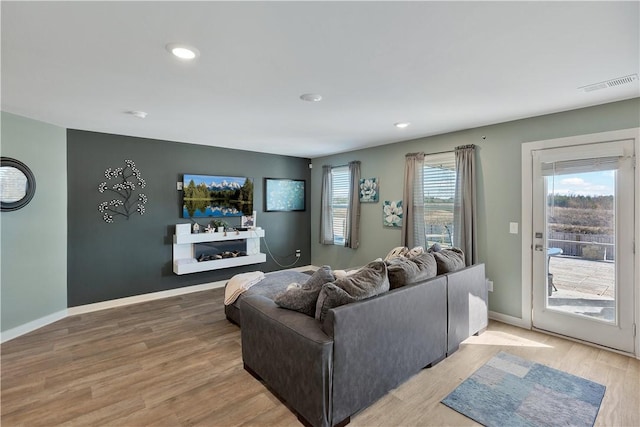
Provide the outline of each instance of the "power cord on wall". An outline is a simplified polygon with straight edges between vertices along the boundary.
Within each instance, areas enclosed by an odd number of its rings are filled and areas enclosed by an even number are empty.
[[[273,254],[272,253],[269,247],[265,237],[261,237],[264,242],[266,250],[269,255],[272,259],[279,267],[284,268],[288,268],[292,267],[297,264],[300,259],[299,253],[297,252],[292,255],[289,255],[281,256],[279,257],[284,258],[292,256],[296,256],[296,258],[294,262],[290,264],[286,265],[280,264]],[[253,230],[248,230],[251,232],[255,233],[256,237],[258,237],[258,234]]]

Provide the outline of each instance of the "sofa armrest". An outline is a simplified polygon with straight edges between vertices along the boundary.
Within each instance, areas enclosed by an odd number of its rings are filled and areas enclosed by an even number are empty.
[[[443,359],[446,353],[447,314],[446,309],[446,277],[437,277],[415,285],[409,285],[369,299],[330,309],[324,324],[328,333],[334,336],[333,415],[335,421],[339,421],[368,406],[422,369]]]
[[[249,296],[243,298],[240,304],[242,323],[241,333],[243,362],[248,369],[265,381],[265,383],[305,420],[314,426],[330,426],[330,403],[328,397],[330,395],[332,376],[333,340],[324,333],[315,319],[304,314],[278,307],[272,300],[261,296]]]
[[[448,344],[447,355],[451,354],[457,350],[460,343],[470,336],[475,334],[484,329],[488,326],[488,292],[486,283],[485,268],[484,264],[477,264],[447,275],[448,281],[447,291],[448,295]]]

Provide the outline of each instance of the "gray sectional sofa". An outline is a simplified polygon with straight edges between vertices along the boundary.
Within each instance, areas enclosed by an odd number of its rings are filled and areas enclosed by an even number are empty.
[[[281,308],[269,296],[244,294],[238,301],[242,326],[242,352],[245,369],[261,380],[295,412],[303,423],[314,426],[331,426],[348,424],[351,416],[365,408],[421,370],[438,362],[455,351],[463,340],[485,329],[488,321],[486,278],[484,264],[479,264],[394,289],[366,299],[329,309],[321,322],[315,318],[295,311]]]

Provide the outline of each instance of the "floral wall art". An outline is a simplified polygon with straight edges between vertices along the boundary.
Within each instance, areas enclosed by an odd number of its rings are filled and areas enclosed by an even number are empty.
[[[402,227],[403,209],[402,204],[402,200],[398,201],[384,201],[383,208],[383,226],[392,227]]]
[[[115,218],[120,216],[127,219],[135,213],[142,215],[145,213],[145,206],[148,200],[147,196],[138,191],[146,186],[146,182],[132,160],[124,160],[124,167],[108,168],[105,170],[104,175],[107,179],[98,186],[98,192],[114,196],[111,200],[101,202],[98,206],[98,210],[103,216],[103,220],[107,223],[113,223]]]
[[[360,192],[360,203],[374,203],[378,202],[379,198],[379,187],[378,178],[364,178],[360,180],[359,184]]]

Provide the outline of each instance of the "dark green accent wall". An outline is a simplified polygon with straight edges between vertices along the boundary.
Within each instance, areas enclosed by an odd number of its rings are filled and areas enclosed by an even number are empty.
[[[307,182],[306,207],[310,206],[310,159],[259,153],[214,147],[75,130],[67,130],[68,211],[68,306],[70,307],[199,284],[225,280],[238,273],[257,270],[266,272],[281,269],[268,254],[265,263],[178,276],[172,272],[172,243],[175,223],[189,223],[188,219],[181,218],[181,192],[176,189],[176,182],[181,181],[183,173],[238,176],[246,176],[254,179],[254,208],[257,212],[257,225],[265,229],[267,245],[280,264],[291,264],[296,258],[291,256],[297,249],[301,249],[302,255],[296,266],[310,265],[310,211],[300,212],[263,212],[263,177],[303,179]],[[120,216],[111,225],[104,222],[98,210],[98,203],[111,199],[106,194],[98,193],[98,185],[103,182],[105,169],[124,166],[124,159],[133,160],[148,185],[143,191],[148,197],[145,215],[133,214],[128,221]],[[266,253],[265,242],[261,241],[261,251]],[[34,256],[48,256],[35,250]]]

